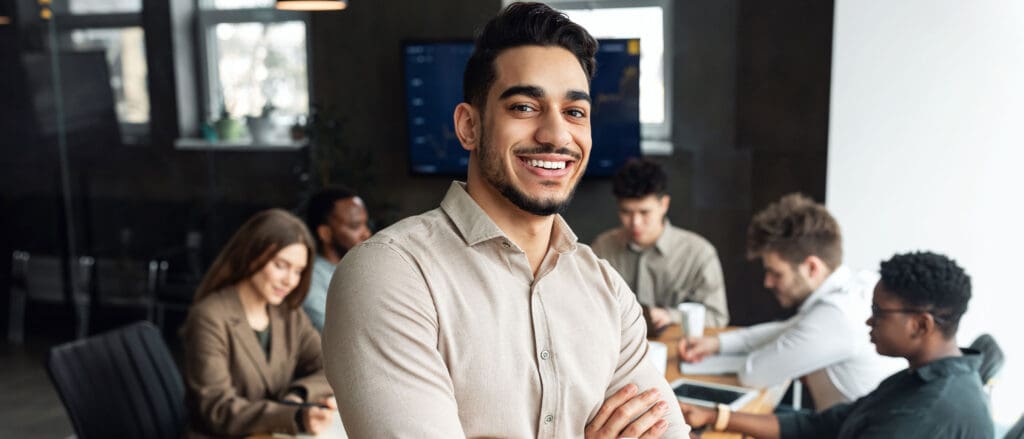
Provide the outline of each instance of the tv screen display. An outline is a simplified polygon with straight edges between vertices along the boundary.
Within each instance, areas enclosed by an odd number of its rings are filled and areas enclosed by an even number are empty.
[[[462,82],[464,68],[474,46],[471,41],[408,41],[403,43],[406,101],[406,114],[411,172],[416,174],[464,176],[470,154],[462,148],[455,134],[452,117],[455,106],[463,100]],[[592,102],[591,120],[593,147],[585,176],[611,176],[627,159],[640,156],[639,89],[639,39],[599,39],[599,49],[596,55],[597,67],[590,91]]]

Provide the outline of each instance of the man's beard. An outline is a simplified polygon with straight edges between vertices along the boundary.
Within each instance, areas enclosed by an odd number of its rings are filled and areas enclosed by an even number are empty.
[[[780,298],[779,303],[786,309],[797,307],[801,304],[813,293],[813,289],[808,281],[800,276],[799,272],[794,272],[794,276],[793,283],[788,287],[785,296],[787,301],[785,304]],[[793,270],[797,270],[795,266]]]
[[[545,200],[533,198],[516,188],[509,180],[508,175],[502,174],[501,162],[498,158],[498,152],[491,149],[487,144],[485,132],[481,128],[481,142],[478,149],[479,151],[478,160],[483,178],[508,200],[520,209],[537,216],[547,216],[564,213],[570,203],[578,186],[578,181],[574,184],[566,197],[562,200]],[[577,165],[581,162],[579,154],[565,149],[558,149],[551,145],[545,145],[534,148],[528,153],[564,153],[577,159]]]
[[[344,247],[343,245],[337,242],[332,239],[328,244],[336,255],[339,261],[344,257],[349,249]]]

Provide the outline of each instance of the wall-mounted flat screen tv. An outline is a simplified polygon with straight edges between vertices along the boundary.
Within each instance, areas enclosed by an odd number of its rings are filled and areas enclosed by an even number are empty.
[[[407,129],[411,172],[415,174],[461,176],[465,175],[470,154],[462,148],[454,134],[453,113],[455,106],[463,100],[462,82],[465,65],[472,51],[472,41],[405,41],[402,48],[404,67]],[[591,84],[592,109],[591,118],[593,146],[585,176],[610,176],[629,158],[640,156],[639,87],[639,39],[600,39],[596,56],[597,68]]]

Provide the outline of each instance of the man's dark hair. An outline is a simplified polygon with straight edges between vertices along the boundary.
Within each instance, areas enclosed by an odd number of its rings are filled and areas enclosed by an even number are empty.
[[[821,259],[834,271],[842,262],[842,239],[839,225],[824,206],[801,194],[796,193],[785,196],[756,214],[748,227],[747,246],[747,257],[752,259],[768,252],[777,252],[781,258],[794,265],[801,263],[809,256],[814,255]]]
[[[564,14],[540,3],[512,3],[487,23],[476,39],[474,50],[465,67],[463,88],[464,101],[482,110],[486,102],[487,92],[496,79],[494,61],[504,50],[527,45],[562,47],[575,55],[589,80],[593,77],[596,66],[595,55],[597,48],[597,42],[584,28],[573,22]]]
[[[336,202],[342,200],[357,196],[356,192],[344,186],[331,186],[323,189],[314,194],[311,198],[307,209],[306,224],[315,239],[317,245],[318,251],[323,251],[322,244],[317,233],[317,228],[321,225],[326,224],[334,208]]]
[[[652,194],[660,196],[665,195],[667,190],[667,176],[660,165],[648,159],[639,159],[635,158],[630,160],[619,169],[614,177],[612,191],[617,199],[642,198]]]
[[[961,316],[966,312],[968,303],[971,297],[971,279],[954,260],[942,255],[930,252],[911,252],[894,256],[880,265],[881,282],[885,290],[898,297],[910,307],[928,311],[933,315],[945,338],[950,339],[956,334]]]

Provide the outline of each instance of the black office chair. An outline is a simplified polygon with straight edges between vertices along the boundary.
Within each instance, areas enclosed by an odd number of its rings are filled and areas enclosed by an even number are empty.
[[[992,336],[988,334],[982,334],[975,339],[969,347],[982,353],[983,357],[979,371],[983,384],[987,387],[991,386],[993,380],[1005,363],[1005,357],[1003,352]]]
[[[153,438],[181,438],[186,424],[183,381],[157,327],[148,322],[139,322],[106,333],[54,347],[50,351],[48,363],[49,375],[65,407],[79,439],[124,437]]]
[[[1014,424],[1004,437],[1004,439],[1024,439],[1024,415],[1022,415],[1020,419]]]

